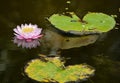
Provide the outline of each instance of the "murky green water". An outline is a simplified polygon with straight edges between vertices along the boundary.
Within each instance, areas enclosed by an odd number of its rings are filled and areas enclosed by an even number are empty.
[[[68,12],[69,11],[74,11],[79,17],[83,17],[87,12],[101,12],[109,14],[115,14],[119,17],[115,20],[120,23],[120,10],[119,12],[120,5],[120,1],[118,0],[71,0],[71,4],[70,5],[66,4],[66,0],[1,0],[0,3],[0,83],[38,83],[28,78],[22,73],[25,65],[29,61],[34,58],[36,58],[39,52],[39,48],[33,49],[32,50],[19,48],[15,45],[14,45],[12,41],[13,33],[12,29],[16,27],[16,25],[19,25],[23,23],[27,23],[38,24],[40,28],[41,27],[46,28],[47,22],[46,24],[45,18],[50,16],[55,13],[61,13],[65,11],[66,11],[65,8],[69,8]],[[104,40],[97,42],[94,44],[84,47],[67,50],[63,50],[61,55],[70,58],[68,57],[72,58],[67,60],[67,64],[65,65],[71,64],[75,64],[86,63],[92,66],[96,69],[96,73],[94,77],[91,78],[84,82],[82,83],[120,83],[120,35],[120,29],[116,29],[111,31],[110,31],[104,39]],[[119,28],[120,26],[116,26]]]

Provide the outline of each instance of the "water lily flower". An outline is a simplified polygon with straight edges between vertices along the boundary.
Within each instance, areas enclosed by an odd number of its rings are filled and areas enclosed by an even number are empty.
[[[41,34],[42,28],[38,28],[38,26],[37,25],[27,24],[23,24],[25,25],[21,24],[21,26],[16,26],[18,27],[12,30],[16,33],[14,33],[15,36],[13,42],[17,44],[18,46],[22,46],[24,48],[34,48],[40,45],[39,38],[40,38],[44,35]]]

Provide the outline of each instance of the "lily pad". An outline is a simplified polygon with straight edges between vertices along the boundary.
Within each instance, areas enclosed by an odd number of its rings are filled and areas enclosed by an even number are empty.
[[[28,63],[28,65],[25,70],[26,74],[27,72],[28,77],[32,78],[33,79],[40,82],[56,82],[63,83],[72,81],[76,81],[78,80],[82,81],[88,78],[93,75],[95,70],[91,67],[86,64],[73,65],[73,66],[71,65],[66,67],[64,66],[64,62],[61,61],[60,58],[56,58],[56,57],[54,58],[45,58],[45,61],[44,61],[40,59],[35,59]]]
[[[77,31],[81,32],[90,31],[95,32],[93,31],[97,32],[95,31],[102,33],[100,32],[105,32],[109,31],[114,28],[114,27],[116,23],[114,18],[113,17],[103,13],[89,13],[84,16],[82,20],[74,13],[72,12],[70,12],[71,17],[69,16],[57,14],[54,14],[50,17],[49,17],[48,21],[49,19],[50,23],[60,30],[68,32],[71,31]]]
[[[113,17],[106,14],[100,13],[88,13],[88,14],[84,16],[83,20],[88,23],[85,25],[87,29],[85,30],[93,30],[101,32],[106,32],[112,29],[114,28],[112,27],[114,27],[116,23]]]

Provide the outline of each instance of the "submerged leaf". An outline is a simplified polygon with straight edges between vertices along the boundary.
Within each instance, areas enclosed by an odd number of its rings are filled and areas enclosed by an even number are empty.
[[[100,13],[90,13],[86,14],[83,18],[83,20],[82,20],[78,17],[76,17],[78,16],[74,14],[76,13],[70,13],[71,17],[63,15],[55,14],[54,14],[48,19],[51,23],[53,25],[57,28],[59,29],[67,32],[72,31],[77,31],[82,32],[89,31],[96,32],[96,31],[100,33],[102,32],[106,32],[110,30],[114,27],[116,22],[115,21],[113,17],[106,14]]]
[[[48,59],[44,58],[48,61],[45,62],[39,59],[31,60],[33,61],[29,63],[25,70],[26,74],[27,72],[28,77],[29,77],[40,82],[56,82],[63,83],[67,82],[80,80],[81,81],[89,77],[94,74],[94,72],[95,70],[89,66],[85,64],[76,65],[72,66],[73,65],[65,67],[63,63],[60,59],[55,57],[56,58],[46,58]]]

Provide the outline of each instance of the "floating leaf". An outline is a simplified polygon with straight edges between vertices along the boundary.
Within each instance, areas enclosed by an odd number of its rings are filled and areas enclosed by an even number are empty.
[[[84,16],[83,20],[88,23],[85,25],[87,29],[85,30],[93,30],[101,32],[106,32],[110,30],[114,27],[116,22],[115,21],[113,17],[102,13],[88,13],[88,14]]]
[[[29,77],[40,82],[56,82],[63,83],[67,82],[80,80],[80,81],[84,80],[94,74],[94,69],[89,66],[85,64],[76,65],[72,66],[69,66],[65,67],[63,63],[65,63],[61,61],[60,58],[56,58],[56,57],[54,58],[45,58],[46,61],[42,61],[41,59],[36,59],[31,61],[33,62],[29,62],[27,68],[26,66],[25,72],[27,73],[28,77]]]
[[[44,62],[38,59],[34,59],[36,60],[31,60],[33,61],[29,63],[29,67],[28,65],[26,69],[25,70],[25,71],[28,75],[29,77],[35,80],[40,81],[46,82],[52,80],[53,79],[55,74],[62,70],[61,68],[51,62]]]
[[[83,20],[82,20],[76,15],[74,14],[76,13],[70,13],[71,17],[63,15],[55,14],[54,14],[48,19],[51,23],[53,25],[57,28],[61,30],[69,32],[70,31],[80,31],[78,32],[88,31],[97,32],[95,31],[100,32],[106,32],[110,30],[114,27],[116,22],[115,21],[113,17],[106,14],[100,13],[90,13],[86,14],[83,18]]]
[[[70,13],[72,17],[67,16],[58,14],[55,14],[53,15],[48,19],[51,23],[52,24],[57,28],[64,31],[74,30],[77,31],[83,31],[84,30],[83,26],[81,22],[78,21],[80,21],[79,17],[77,17],[74,13]]]
[[[90,77],[90,75],[93,75],[94,71],[94,70],[90,68],[91,67],[86,65],[86,64],[82,64],[78,65],[70,66],[66,67],[66,69],[62,71],[57,74],[56,74],[54,79],[58,81],[59,83],[63,83],[73,81],[77,81],[78,80],[82,81]]]

